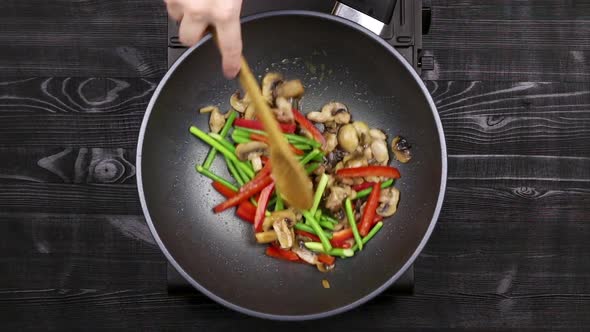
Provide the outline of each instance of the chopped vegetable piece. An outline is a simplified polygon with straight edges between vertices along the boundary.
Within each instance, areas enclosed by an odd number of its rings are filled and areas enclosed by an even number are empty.
[[[325,190],[328,183],[330,177],[326,174],[322,174],[318,185],[314,196],[314,199],[312,207],[310,211],[311,215],[315,216],[316,212],[318,209],[320,202]]]
[[[379,204],[379,200],[381,191],[380,183],[375,183],[370,194],[364,209],[361,220],[359,228],[359,232],[361,236],[366,236],[371,228],[376,214],[376,210]]]
[[[234,121],[236,118],[238,113],[232,110],[231,110],[228,118],[221,131],[220,135],[225,138],[228,134],[229,130],[233,125]],[[202,166],[206,169],[210,168],[215,158],[217,153],[217,149],[213,147],[212,147],[207,156],[205,161]]]
[[[277,241],[278,237],[276,232],[274,231],[267,231],[265,232],[261,232],[255,233],[256,241],[259,243],[270,243],[276,241]]]
[[[251,120],[240,118],[235,120],[235,126],[258,130],[264,130],[264,126],[263,126],[262,122],[255,120]],[[288,124],[280,123],[279,125],[281,130],[285,133],[294,133],[296,128],[296,124]]]
[[[363,182],[362,184],[356,185],[352,187],[353,189],[354,190],[358,192],[365,189],[370,188],[374,185],[374,182]]]
[[[323,146],[324,146],[326,142],[324,137],[322,134],[313,123],[309,121],[306,117],[297,110],[293,108],[293,113],[295,121],[309,133],[310,133],[313,138]]]
[[[227,166],[228,169],[230,173],[238,183],[241,187],[242,186],[248,181],[247,176],[246,177],[243,173],[244,177],[243,179],[242,174],[238,171],[238,169],[233,162],[228,158],[224,156]]]
[[[354,252],[352,249],[348,249],[336,248],[326,251],[324,249],[322,244],[317,242],[304,242],[305,246],[310,250],[314,251],[328,254],[332,256],[349,257],[350,257],[354,256]]]
[[[212,186],[221,194],[226,198],[230,198],[236,195],[237,195],[237,187],[235,191],[234,188],[231,188],[221,183],[222,182],[212,181]]]
[[[268,144],[268,138],[267,136],[254,133],[251,133],[250,135],[250,139]],[[297,148],[291,144],[288,144],[288,145],[292,152],[296,155],[303,155],[306,153],[305,152]]]
[[[284,202],[280,194],[277,192],[276,198],[276,202],[274,211],[279,211],[284,209]],[[275,191],[276,193],[276,190]]]
[[[258,200],[258,205],[256,210],[254,226],[256,232],[260,232],[262,229],[262,224],[264,220],[266,208],[271,194],[274,188],[274,182],[265,187],[262,191]]]
[[[330,230],[334,230],[334,224],[330,223],[332,222],[324,221],[320,221],[317,223],[319,223],[321,227]]]
[[[250,223],[254,224],[255,214],[256,209],[250,202],[246,201],[239,205],[239,206],[237,210],[236,211],[237,216],[241,218],[241,219]]]
[[[335,173],[341,177],[360,177],[377,176],[398,179],[396,178],[400,178],[400,173],[396,168],[389,166],[361,166],[363,167],[345,168],[340,169]]]
[[[277,258],[289,261],[298,261],[299,257],[294,253],[288,250],[284,250],[276,247],[270,246],[266,248],[266,255],[270,256],[271,257]]]
[[[295,224],[294,228],[300,230],[317,235],[316,231],[310,226],[303,223],[299,223]],[[324,234],[328,239],[332,239],[332,235],[331,233],[327,233],[322,231]]]
[[[345,208],[347,217],[356,243],[359,244],[359,248],[361,251],[363,247],[362,245],[361,238],[357,228],[357,226],[352,208],[351,202],[350,198],[347,197],[345,201]]]
[[[338,224],[339,223],[338,220],[337,220],[333,218],[328,215],[325,215],[325,214],[321,216],[321,218],[322,220],[330,222],[334,224]]]
[[[320,163],[314,163],[309,165],[305,169],[308,174],[309,174],[315,171],[320,165]]]
[[[217,205],[213,210],[217,213],[221,212],[229,208],[237,205],[244,201],[248,200],[251,197],[262,190],[273,182],[272,178],[270,176],[266,176],[261,179],[253,180],[249,183],[245,185],[240,189],[248,188],[242,191],[242,190],[235,196],[222,203]]]
[[[199,165],[196,168],[197,172],[198,172],[213,180],[221,183],[227,187],[236,191],[238,190],[237,187],[228,181],[213,173]]]
[[[377,232],[383,227],[383,222],[378,222],[372,229],[367,236],[362,239],[361,243],[364,244],[365,244],[374,237]],[[352,250],[356,251],[359,247],[358,243],[352,247]]]
[[[220,135],[218,134],[213,133],[209,133],[209,135],[225,147],[230,151],[234,153],[235,153],[236,147],[233,146],[232,143],[227,140]]]
[[[322,282],[322,286],[327,289],[331,288],[330,287],[329,281],[325,279],[323,279]]]
[[[367,196],[371,193],[372,189],[373,188],[369,188],[361,191],[357,192],[357,196],[356,194],[355,199],[359,199],[363,198]],[[391,179],[386,181],[381,184],[381,189],[384,189],[393,185],[394,181],[395,180]]]
[[[351,228],[347,228],[336,232],[334,232],[332,237],[331,242],[334,247],[342,247],[345,242],[353,237],[352,229]]]
[[[320,150],[314,149],[302,158],[300,161],[301,164],[305,165],[312,160],[314,160],[318,155],[322,155],[321,154]]]
[[[318,260],[323,263],[327,265],[333,265],[335,262],[335,257],[325,254],[324,255],[323,253],[318,255]]]
[[[320,242],[319,236],[318,238],[315,234],[314,234],[304,231],[300,230],[296,230],[295,233],[301,236],[310,238],[312,241],[316,242]]]
[[[332,247],[328,239],[318,223],[315,219],[313,215],[308,211],[304,211],[302,212],[305,218],[310,224],[310,225],[313,229],[320,239],[325,251],[329,251]]]

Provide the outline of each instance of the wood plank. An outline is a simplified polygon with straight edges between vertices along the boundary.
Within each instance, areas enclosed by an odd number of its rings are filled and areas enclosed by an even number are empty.
[[[0,145],[15,147],[50,146],[89,147],[136,148],[139,129],[146,107],[158,82],[142,78],[34,78],[15,80],[5,79],[0,84],[3,92],[0,96]]]
[[[43,1],[39,0],[27,1],[6,0],[0,3],[0,28],[3,32],[0,38],[0,45],[3,50],[0,54],[0,77],[39,76],[78,76],[161,77],[167,69],[166,59],[166,12],[163,2],[159,1],[84,1]]]
[[[424,37],[424,48],[428,54],[434,55],[436,69],[422,73],[424,78],[430,80],[467,80],[589,82],[590,77],[587,59],[590,57],[590,41],[586,37],[590,31],[590,4],[579,1],[560,1],[554,0],[539,2],[524,1],[520,2],[449,1],[439,0],[432,2],[433,12],[433,21],[430,33]]]
[[[142,216],[130,215],[78,215],[74,214],[26,213],[22,214],[6,213],[4,209],[0,217],[0,230],[6,235],[10,234],[0,245],[3,254],[0,258],[3,289],[44,289],[49,288],[72,289],[119,289],[138,288],[165,289],[166,267],[164,257],[155,243]],[[6,292],[0,297],[5,298]]]
[[[477,81],[473,82],[453,81],[426,82],[435,102],[443,124],[449,154],[531,154],[561,156],[590,156],[590,150],[587,143],[590,137],[590,84],[582,83],[502,82]]]

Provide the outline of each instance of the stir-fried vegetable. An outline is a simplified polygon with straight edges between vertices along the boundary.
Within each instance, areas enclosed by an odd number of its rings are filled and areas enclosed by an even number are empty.
[[[256,114],[249,98],[237,92],[230,97],[230,105],[234,108],[224,115],[217,106],[208,106],[201,109],[202,113],[210,113],[210,133],[193,126],[189,132],[211,147],[202,165],[196,165],[197,172],[212,180],[212,187],[226,199],[212,208],[217,214],[236,206],[235,214],[241,219],[253,225],[256,243],[267,244],[265,255],[290,262],[301,262],[316,266],[322,273],[333,270],[338,258],[350,258],[378,233],[384,224],[383,219],[396,213],[400,192],[392,185],[400,176],[399,169],[389,165],[389,146],[396,155],[392,160],[403,163],[410,161],[409,144],[398,137],[392,145],[387,145],[387,134],[360,121],[352,121],[352,113],[345,104],[330,101],[318,111],[304,113],[297,109],[305,89],[299,80],[285,81],[280,74],[270,73],[263,80],[263,93],[278,121],[291,150],[313,180],[314,200],[311,209],[299,212],[288,205],[276,190],[271,173],[272,166],[268,157],[268,137],[261,122],[255,119]],[[213,163],[220,153],[227,169],[213,169]],[[405,153],[403,161],[400,153]]]

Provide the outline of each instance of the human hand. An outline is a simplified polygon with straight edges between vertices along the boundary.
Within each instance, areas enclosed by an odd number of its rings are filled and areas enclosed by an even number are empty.
[[[193,46],[202,38],[209,25],[215,26],[218,41],[218,45],[222,55],[223,69],[224,73],[227,78],[234,78],[238,73],[240,69],[242,50],[242,45],[240,19],[240,15],[242,0],[165,0],[168,12],[171,17],[180,22],[179,38],[182,43],[188,46]]]

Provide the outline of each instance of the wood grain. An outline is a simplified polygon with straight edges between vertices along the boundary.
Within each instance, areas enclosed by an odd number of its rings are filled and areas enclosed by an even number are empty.
[[[136,148],[139,129],[147,105],[156,86],[156,82],[142,78],[131,79],[113,78],[32,78],[12,80],[8,79],[0,81],[0,142],[0,146],[16,147],[21,146],[63,146],[85,148],[89,147],[132,148]]]
[[[530,1],[499,1],[489,2],[475,0],[471,1],[433,1],[433,22],[430,34],[424,37],[424,48],[435,58],[435,70],[424,72],[423,77],[430,80],[469,80],[586,82],[590,81],[588,62],[590,47],[587,36],[590,31],[590,4],[585,1],[571,1],[551,0],[534,2]]]
[[[512,154],[566,156],[590,156],[587,142],[590,137],[590,109],[590,85],[585,83],[509,82],[499,82],[477,81],[473,82],[453,81],[426,82],[433,97],[442,120],[449,154]]]
[[[163,1],[143,1],[139,0],[125,1],[44,1],[38,0],[28,1],[6,0],[0,3],[0,45],[2,49],[0,56],[0,77],[46,76],[79,76],[160,77],[166,72],[166,13]]]

